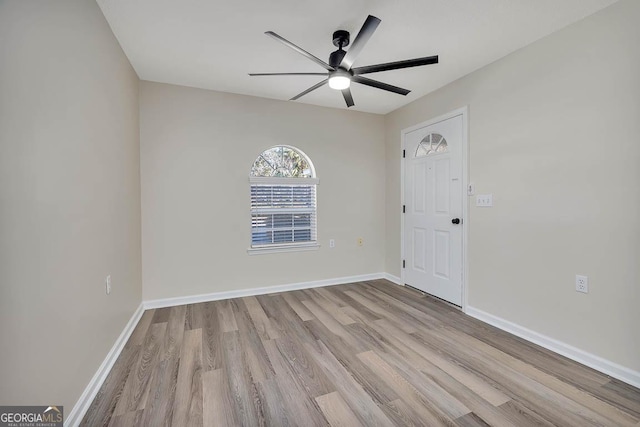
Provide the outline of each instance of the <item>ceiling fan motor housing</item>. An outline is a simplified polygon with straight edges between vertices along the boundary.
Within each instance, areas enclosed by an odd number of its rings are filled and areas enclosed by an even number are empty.
[[[349,32],[344,30],[338,30],[333,33],[333,44],[339,48],[339,49],[331,53],[329,59],[329,65],[332,67],[337,69],[339,66],[346,53],[342,48],[349,45]]]
[[[346,53],[346,51],[339,49],[330,54],[329,61],[329,65],[332,67],[337,69]]]

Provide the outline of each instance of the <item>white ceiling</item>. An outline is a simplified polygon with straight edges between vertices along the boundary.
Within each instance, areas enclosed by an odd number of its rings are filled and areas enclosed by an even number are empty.
[[[249,77],[249,72],[324,72],[321,67],[262,33],[271,30],[326,61],[333,50],[332,33],[339,28],[350,31],[353,39],[368,14],[376,15],[382,22],[353,67],[439,54],[440,64],[366,75],[372,78],[412,90],[406,97],[357,84],[351,86],[356,110],[384,114],[394,110],[522,47],[615,2],[614,0],[263,0],[97,0],[115,35],[141,79],[277,99],[286,100],[323,79],[317,76]],[[341,93],[325,86],[295,101],[336,108],[346,108]]]

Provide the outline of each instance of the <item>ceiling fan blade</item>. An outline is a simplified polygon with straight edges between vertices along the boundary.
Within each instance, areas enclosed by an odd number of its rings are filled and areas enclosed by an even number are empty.
[[[381,21],[379,18],[369,15],[363,25],[340,64],[341,67],[349,70],[353,64],[353,63],[371,37],[377,28]]]
[[[313,91],[314,90],[319,88],[324,85],[328,82],[328,79],[326,79],[309,88],[297,95],[290,99],[291,101],[296,100],[305,95]]]
[[[433,56],[399,61],[379,64],[359,67],[351,69],[356,75],[392,70],[434,64],[438,64],[438,56]]]
[[[293,72],[295,73],[250,73],[247,75],[252,76],[280,76],[301,75],[305,75],[322,76],[326,76],[329,74],[327,73],[309,73],[305,72],[297,73]]]
[[[406,89],[395,86],[374,80],[364,77],[354,75],[351,79],[354,82],[380,89],[396,93],[402,95],[407,95],[411,91]]]
[[[308,52],[292,43],[275,33],[271,31],[267,31],[265,34],[282,43],[288,47],[308,58],[329,71],[334,71],[334,68],[325,62]]]
[[[345,88],[347,89],[343,89],[342,92],[344,99],[348,108],[355,105],[353,99],[350,89],[351,88]]]

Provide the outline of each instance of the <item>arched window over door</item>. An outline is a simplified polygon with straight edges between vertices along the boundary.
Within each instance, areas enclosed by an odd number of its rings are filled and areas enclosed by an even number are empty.
[[[253,163],[250,174],[251,230],[251,252],[298,250],[317,247],[317,223],[316,186],[318,182],[312,162],[301,150],[290,146],[280,145],[264,150]]]
[[[449,152],[448,144],[444,137],[437,133],[430,133],[421,140],[416,150],[415,157],[429,156],[435,154],[444,153]]]

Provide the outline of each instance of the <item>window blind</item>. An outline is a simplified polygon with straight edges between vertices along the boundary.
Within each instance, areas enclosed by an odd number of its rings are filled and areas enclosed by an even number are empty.
[[[252,220],[251,231],[252,247],[256,247],[280,245],[292,245],[316,242],[316,184],[300,184],[282,185],[264,184],[251,184],[251,216]]]

